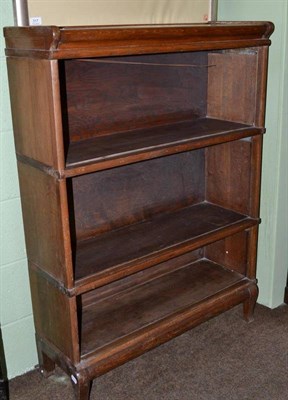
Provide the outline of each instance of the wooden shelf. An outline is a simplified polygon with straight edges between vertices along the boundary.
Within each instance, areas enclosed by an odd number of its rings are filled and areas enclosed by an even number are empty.
[[[264,133],[264,129],[249,125],[216,119],[210,118],[200,118],[147,129],[142,129],[102,136],[76,142],[71,142],[68,149],[65,174],[66,177],[77,175],[113,167],[143,160],[198,148],[202,147],[239,139]]]
[[[176,316],[181,320],[181,312],[187,312],[187,308],[191,308],[201,301],[221,292],[243,280],[247,281],[243,275],[226,269],[222,266],[205,259],[200,260],[189,264],[177,270],[135,287],[131,287],[126,290],[95,302],[84,308],[82,316],[82,335],[81,348],[82,358],[93,352],[105,351],[104,347],[110,345],[117,346],[117,342],[123,344],[124,340],[128,343],[132,336],[136,336],[145,330],[146,334],[167,319]]]
[[[158,263],[205,245],[214,240],[219,240],[224,237],[258,224],[258,220],[209,203],[203,202],[174,212],[161,214],[149,220],[100,235],[94,238],[81,241],[77,244],[75,268],[76,284],[70,294],[79,294],[91,289],[113,281]]]

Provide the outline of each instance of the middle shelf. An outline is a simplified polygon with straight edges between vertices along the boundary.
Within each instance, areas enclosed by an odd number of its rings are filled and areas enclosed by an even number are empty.
[[[157,215],[150,219],[102,234],[92,238],[79,241],[76,248],[75,259],[75,294],[79,294],[91,289],[98,287],[159,263],[228,236],[258,224],[259,220],[207,202],[203,202],[173,212]]]
[[[154,127],[121,132],[116,132],[113,134],[98,136],[89,139],[71,142],[67,150],[65,177],[67,177],[105,169],[140,161],[199,148],[209,145],[213,145],[225,142],[231,141],[264,133],[264,129],[251,125],[206,117],[206,118],[191,119]]]

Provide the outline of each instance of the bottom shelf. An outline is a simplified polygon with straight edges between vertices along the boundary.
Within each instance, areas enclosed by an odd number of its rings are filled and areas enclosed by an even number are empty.
[[[82,360],[100,354],[109,353],[112,348],[129,346],[134,339],[142,335],[148,335],[154,330],[168,324],[177,326],[177,318],[180,320],[188,310],[216,295],[221,297],[221,293],[242,282],[245,284],[250,281],[241,274],[227,269],[220,265],[205,259],[201,259],[150,281],[114,294],[84,307],[82,318],[81,346]],[[162,343],[170,338],[162,340]]]

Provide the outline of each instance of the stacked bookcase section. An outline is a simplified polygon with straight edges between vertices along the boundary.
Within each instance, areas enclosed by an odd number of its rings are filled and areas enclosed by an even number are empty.
[[[273,27],[270,22],[216,23],[199,25],[104,27],[38,27],[5,29],[6,47],[16,148],[40,369],[45,374],[52,373],[56,362],[71,376],[77,400],[89,399],[90,383],[94,378],[241,302],[244,306],[244,317],[251,321],[257,296],[256,267],[262,140],[263,135],[268,48]]]

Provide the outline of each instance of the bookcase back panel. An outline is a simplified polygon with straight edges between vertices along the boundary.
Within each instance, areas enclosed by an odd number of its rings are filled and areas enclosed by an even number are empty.
[[[204,149],[198,150],[160,158],[86,175],[76,177],[72,180],[74,204],[76,234],[78,239],[87,237],[123,226],[147,219],[156,214],[162,212],[175,210],[182,207],[203,201],[205,193],[205,169]]]
[[[208,57],[209,65],[213,65],[208,71],[208,94],[207,115],[211,117],[250,124],[254,124],[256,116],[255,114],[256,110],[257,70],[257,51],[237,50],[220,53],[210,53]]]
[[[63,103],[64,115],[69,115],[66,121],[66,136],[69,130],[70,141],[75,141],[95,136],[123,131],[160,125],[175,121],[206,115],[207,93],[207,52],[195,52],[193,53],[134,56],[79,60],[69,60],[60,65],[60,75],[65,74],[67,103]]]

